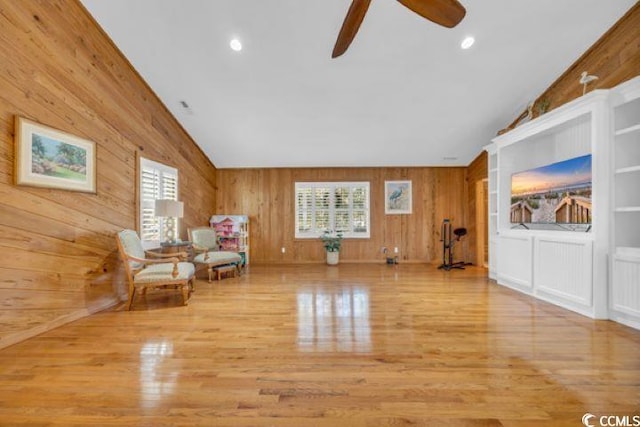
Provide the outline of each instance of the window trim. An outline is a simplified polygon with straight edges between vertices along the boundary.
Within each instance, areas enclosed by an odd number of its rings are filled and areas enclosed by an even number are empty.
[[[299,188],[322,188],[329,187],[331,204],[329,211],[329,223],[334,224],[335,206],[335,187],[348,187],[352,190],[355,187],[361,188],[366,187],[366,200],[365,204],[366,218],[366,232],[343,232],[344,238],[365,239],[370,239],[371,231],[371,188],[370,181],[341,181],[319,182],[301,182],[296,181],[294,187],[294,202],[295,228],[294,239],[308,239],[319,238],[323,232],[313,229],[308,232],[301,232],[299,229],[299,215],[298,194]],[[315,206],[312,202],[312,212],[313,216],[312,221],[315,221]],[[349,209],[350,214],[354,213],[352,204]]]
[[[145,168],[150,168],[159,171],[161,174],[174,175],[176,187],[175,192],[175,200],[179,200],[179,170],[176,168],[138,155],[138,170],[136,176],[136,191],[137,189],[136,200],[137,211],[136,220],[137,231],[142,243],[144,249],[159,248],[163,239],[162,235],[156,240],[144,240],[142,231],[143,217],[143,207],[144,203],[142,189],[142,173]],[[160,217],[159,224],[160,234],[164,229],[164,218]],[[176,230],[179,230],[180,219],[176,217]],[[159,192],[162,193],[162,188]]]

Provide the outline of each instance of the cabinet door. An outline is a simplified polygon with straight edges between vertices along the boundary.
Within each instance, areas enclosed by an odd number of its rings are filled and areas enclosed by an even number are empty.
[[[633,317],[640,324],[640,258],[618,256],[614,256],[613,265],[612,307],[612,309]]]
[[[498,283],[528,293],[532,293],[533,288],[532,281],[532,238],[528,236],[513,236],[499,235],[498,240],[497,279]]]

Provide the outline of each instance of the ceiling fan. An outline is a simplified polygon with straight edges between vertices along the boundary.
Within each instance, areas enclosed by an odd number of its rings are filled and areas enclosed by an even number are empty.
[[[464,18],[466,11],[464,7],[456,0],[396,0],[417,14],[437,24],[450,28],[454,27]],[[355,37],[369,7],[371,0],[353,0],[344,21],[332,53],[332,59],[344,54]]]

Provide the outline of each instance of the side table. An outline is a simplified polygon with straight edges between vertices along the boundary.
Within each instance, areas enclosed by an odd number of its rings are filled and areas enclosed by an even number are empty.
[[[177,242],[161,242],[161,253],[166,254],[184,252],[188,254],[188,258],[189,260],[193,259],[193,250],[191,241],[179,241]]]

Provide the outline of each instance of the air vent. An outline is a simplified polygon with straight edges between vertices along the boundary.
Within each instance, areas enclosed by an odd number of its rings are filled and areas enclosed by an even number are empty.
[[[181,100],[180,103],[181,106],[185,112],[191,115],[193,115],[194,114],[192,110],[187,102],[183,100]]]
[[[458,157],[443,157],[443,160],[446,161],[454,161],[458,160]]]

